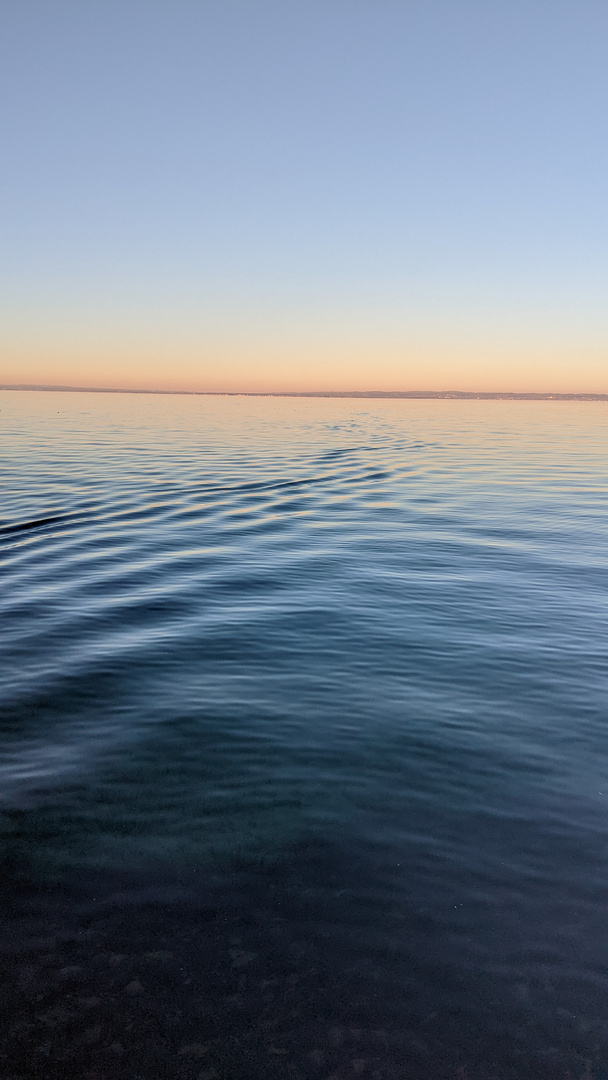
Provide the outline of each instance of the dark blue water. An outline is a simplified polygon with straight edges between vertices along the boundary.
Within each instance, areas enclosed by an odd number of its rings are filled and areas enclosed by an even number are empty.
[[[344,1080],[357,1076],[388,1080],[559,1080],[608,1077],[608,733],[608,444],[605,403],[303,400],[2,392],[0,396],[3,470],[0,530],[2,754],[0,784],[5,919],[3,1003],[8,1020],[0,1058],[0,1076],[213,1080]]]

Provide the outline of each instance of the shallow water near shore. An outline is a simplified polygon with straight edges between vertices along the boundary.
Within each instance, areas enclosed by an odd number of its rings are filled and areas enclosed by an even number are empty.
[[[0,1078],[249,1080],[290,1077],[303,1080],[568,1080],[608,1078],[608,926],[606,678],[608,667],[608,404],[601,402],[389,401],[1,392],[0,398],[3,468],[0,530],[2,754],[0,764],[3,920]]]

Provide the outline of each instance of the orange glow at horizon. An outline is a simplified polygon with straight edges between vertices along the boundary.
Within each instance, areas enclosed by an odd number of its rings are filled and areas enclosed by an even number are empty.
[[[266,393],[280,392],[419,391],[441,391],[547,393],[608,393],[608,367],[605,349],[561,348],[500,349],[496,347],[452,348],[417,344],[399,349],[361,347],[348,349],[313,348],[294,345],[242,348],[171,348],[168,344],[153,349],[121,348],[118,344],[111,346],[32,349],[15,347],[6,351],[0,374],[0,382],[6,385],[29,385],[99,387],[130,390]]]
[[[154,4],[145,17],[117,16],[119,5],[35,5],[8,5],[4,64],[6,70],[0,342],[0,384],[231,393],[462,391],[472,393],[608,393],[608,330],[605,191],[606,147],[599,135],[605,111],[605,5],[559,5],[549,19],[544,5],[472,4],[465,17],[459,4],[334,5],[321,4],[187,4]]]

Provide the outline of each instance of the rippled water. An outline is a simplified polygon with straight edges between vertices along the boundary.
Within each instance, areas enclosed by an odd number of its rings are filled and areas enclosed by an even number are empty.
[[[557,1078],[608,1077],[607,994],[608,929],[607,890],[608,417],[606,403],[267,399],[2,392],[0,400],[4,466],[0,529],[2,752],[0,787],[5,869],[3,895],[10,907],[5,955],[11,1020],[4,1058],[9,1076],[247,1078]],[[150,971],[151,957],[163,954],[163,975]]]

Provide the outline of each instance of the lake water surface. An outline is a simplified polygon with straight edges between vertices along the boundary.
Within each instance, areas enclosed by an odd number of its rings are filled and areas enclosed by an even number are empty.
[[[571,1080],[608,1078],[608,428],[607,402],[393,401],[1,392],[2,474],[0,518],[1,708],[0,817],[3,852],[2,1080],[161,1080]]]

